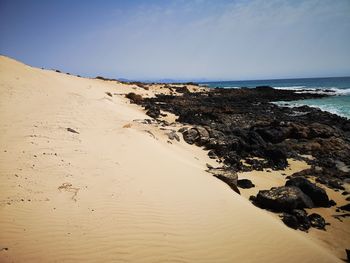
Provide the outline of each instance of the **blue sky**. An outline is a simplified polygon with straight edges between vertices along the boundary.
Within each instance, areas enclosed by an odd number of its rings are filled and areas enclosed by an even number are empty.
[[[350,76],[350,0],[268,0],[213,1],[209,0],[141,1],[108,1],[26,0],[0,0],[0,53],[37,67],[56,68],[69,72],[86,76],[104,75],[108,77],[147,80],[168,78],[175,79],[196,79],[229,80],[337,76]]]

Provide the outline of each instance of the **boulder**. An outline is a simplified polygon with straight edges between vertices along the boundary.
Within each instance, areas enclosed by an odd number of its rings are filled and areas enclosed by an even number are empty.
[[[199,138],[199,134],[197,130],[197,129],[192,128],[190,129],[189,129],[183,132],[183,139],[189,144],[194,144]]]
[[[284,169],[288,164],[287,160],[287,156],[286,152],[282,149],[275,147],[270,147],[265,150],[265,155],[268,159],[271,165],[276,168],[280,169]]]
[[[324,218],[320,215],[316,213],[314,213],[310,215],[309,214],[308,218],[312,227],[319,229],[325,230],[326,223]]]
[[[283,213],[282,216],[282,220],[284,224],[291,228],[296,229],[298,228],[299,224],[297,219],[296,216],[293,215],[288,213]]]
[[[199,137],[197,141],[196,142],[197,145],[201,146],[207,143],[209,139],[210,138],[209,133],[204,127],[198,126],[194,129],[196,129],[199,135]]]
[[[150,106],[145,108],[147,109],[146,115],[147,115],[155,119],[159,117],[161,112],[160,113],[160,109],[156,106]]]
[[[215,177],[221,180],[230,186],[230,188],[236,192],[236,193],[240,194],[240,192],[237,186],[238,178],[238,174],[228,169],[222,168],[212,168],[214,169],[209,169],[208,172],[209,172]]]
[[[307,231],[311,226],[308,216],[306,211],[302,209],[294,209],[292,212],[293,215],[297,218],[298,224],[298,229],[302,230],[303,231]]]
[[[239,180],[238,181],[238,187],[245,189],[248,189],[254,187],[256,186],[252,183],[252,181],[248,179],[241,179]]]
[[[311,208],[313,207],[313,203],[311,199],[300,190],[299,188],[291,186],[284,186],[280,187],[275,187],[268,190],[260,190],[257,195],[255,201],[256,205],[262,208],[269,209],[275,211],[282,211],[289,212],[294,209]]]
[[[318,187],[316,184],[312,183],[307,179],[303,177],[295,177],[290,179],[286,182],[285,186],[292,186],[297,187],[308,196],[310,197],[313,202],[315,206],[325,207],[329,207],[330,205],[328,196],[326,192],[323,188]]]
[[[298,229],[303,231],[307,231],[311,226],[309,219],[305,210],[301,209],[295,209],[288,213],[283,213],[282,216],[282,220],[287,226],[292,228],[294,229]]]

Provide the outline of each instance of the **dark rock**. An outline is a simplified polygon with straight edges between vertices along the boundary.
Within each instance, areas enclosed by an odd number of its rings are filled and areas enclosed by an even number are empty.
[[[288,226],[294,229],[298,229],[303,231],[307,231],[311,226],[309,219],[305,210],[301,209],[295,209],[288,213],[283,213],[282,217],[282,221]]]
[[[236,193],[240,194],[240,192],[237,186],[238,177],[237,173],[234,172],[228,169],[222,168],[216,168],[212,169],[209,169],[208,172],[209,172],[215,177],[221,180],[230,186],[230,188],[236,192]]]
[[[350,203],[349,203],[345,205],[344,205],[338,208],[342,209],[340,210],[350,211]]]
[[[261,190],[257,193],[255,204],[261,208],[270,209],[274,211],[292,211],[293,209],[312,208],[313,204],[312,200],[306,195],[297,187],[289,187],[283,186],[285,187],[280,187],[272,188],[269,190]]]
[[[310,197],[313,202],[315,206],[328,207],[329,207],[329,199],[327,194],[325,190],[315,185],[305,178],[301,177],[295,177],[290,179],[286,182],[285,186],[293,186],[297,187]]]
[[[199,135],[200,136],[198,131],[197,130],[197,129],[192,128],[183,132],[183,139],[189,144],[193,144],[199,139]]]
[[[282,216],[282,220],[284,223],[286,225],[291,228],[296,229],[298,228],[299,224],[297,219],[296,216],[293,215],[288,213],[283,213]]]
[[[209,137],[210,139],[209,134],[209,132],[203,127],[198,126],[194,129],[196,129],[199,135],[198,142],[197,140],[197,145],[201,146],[205,144],[207,141],[208,143]]]
[[[297,218],[298,224],[298,229],[302,230],[303,231],[307,231],[311,226],[309,219],[305,210],[301,209],[294,209],[292,212],[293,215]]]
[[[214,159],[218,158],[214,150],[210,150],[208,153],[208,155],[210,159]]]
[[[324,218],[320,215],[316,213],[314,213],[310,215],[309,214],[308,218],[312,227],[320,229],[325,230],[326,223]]]
[[[280,169],[284,169],[288,165],[287,158],[287,154],[281,149],[274,147],[272,147],[265,150],[265,155],[270,162],[273,167]]]
[[[337,203],[333,200],[330,200],[329,203],[330,208],[331,206],[335,206],[336,204]]]
[[[134,93],[132,92],[129,93],[124,96],[129,99],[132,103],[138,104],[142,104],[141,103],[143,100],[142,96]]]
[[[246,179],[239,179],[238,182],[238,187],[245,189],[248,189],[254,187],[256,186],[250,181],[252,180]]]
[[[67,131],[73,133],[79,134],[79,132],[71,128],[67,128]]]
[[[160,115],[160,109],[156,106],[150,106],[147,111],[146,114],[147,115],[155,119],[159,117]]]
[[[106,96],[107,95],[111,97],[113,96],[112,93],[108,92],[106,92]]]

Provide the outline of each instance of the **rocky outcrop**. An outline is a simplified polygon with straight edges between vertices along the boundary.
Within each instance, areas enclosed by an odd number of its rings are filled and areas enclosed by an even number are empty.
[[[315,184],[310,182],[310,181],[305,178],[301,177],[295,177],[293,178],[288,180],[285,185],[288,186],[293,186],[297,187],[307,195],[310,197],[313,202],[315,206],[322,207],[329,207],[330,205],[328,196],[326,192],[323,188],[319,187]]]

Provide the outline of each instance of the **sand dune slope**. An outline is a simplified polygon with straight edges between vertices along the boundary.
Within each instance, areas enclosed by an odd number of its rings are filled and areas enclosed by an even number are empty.
[[[148,117],[143,112],[120,96],[109,97],[105,92],[122,93],[131,88],[114,82],[86,79],[30,67],[5,57],[0,58],[0,262],[206,262],[337,262],[338,259],[296,231],[291,230],[269,214],[252,206],[247,200],[237,195],[224,184],[205,172],[205,163],[210,162],[202,150],[182,143],[168,144],[162,131],[152,131],[156,138],[145,132],[149,127],[132,121]],[[71,128],[80,133],[69,132],[66,128]]]

